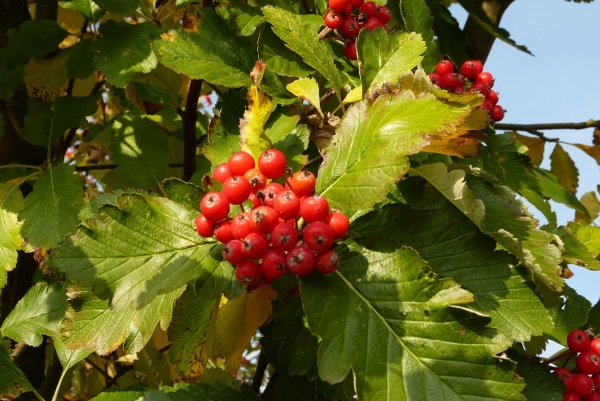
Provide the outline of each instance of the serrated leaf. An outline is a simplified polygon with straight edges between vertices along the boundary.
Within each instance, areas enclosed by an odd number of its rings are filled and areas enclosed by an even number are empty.
[[[186,206],[190,209],[199,210],[200,201],[204,195],[204,192],[202,188],[192,183],[183,181],[177,178],[169,178],[162,183],[163,189],[169,198],[175,202],[179,203]]]
[[[428,5],[426,0],[403,0],[400,4],[400,8],[406,31],[420,34],[424,42],[428,44],[424,54],[422,63],[425,71],[433,71],[440,58],[437,48],[437,42],[434,40],[436,35],[433,29],[434,19]]]
[[[577,197],[566,189],[559,183],[557,178],[549,171],[536,167],[533,168],[533,173],[543,196],[551,199],[557,202],[562,203],[575,210],[586,215],[589,213],[586,208],[577,198]]]
[[[266,27],[260,35],[258,45],[258,52],[259,58],[267,63],[268,70],[281,75],[289,76],[304,77],[310,75],[314,70],[305,63],[300,56],[285,46],[284,42],[275,35],[270,27]]]
[[[569,227],[580,242],[585,245],[588,250],[597,258],[597,255],[600,254],[600,228],[595,226],[584,225],[572,222],[570,222]]]
[[[152,121],[142,117],[134,112],[121,114],[113,120],[112,127],[113,138],[110,147],[112,159],[118,166],[116,171],[130,182],[142,185],[151,185],[160,183],[168,167],[167,154],[165,150],[167,146],[167,135]]]
[[[533,166],[539,166],[543,159],[545,145],[545,141],[540,138],[535,137],[524,136],[514,132],[512,134],[516,140],[520,142],[527,147],[526,154],[530,156]]]
[[[82,181],[75,173],[74,167],[66,164],[61,164],[55,167],[51,166],[35,183],[32,191],[24,200],[25,208],[19,212],[19,220],[23,221],[20,234],[32,247],[55,248],[69,233],[73,232],[78,223],[77,214],[83,205],[84,194]]]
[[[123,194],[117,200],[118,206],[104,205],[98,212],[98,218],[86,220],[86,227],[80,226],[74,234],[70,235],[60,247],[54,250],[48,261],[50,265],[64,272],[70,280],[84,287],[90,287],[93,292],[102,299],[111,299],[110,305],[117,309],[127,308],[138,309],[148,304],[158,295],[173,291],[193,279],[200,283],[214,278],[224,291],[231,287],[230,277],[213,277],[220,262],[221,247],[198,236],[192,224],[198,212],[183,207],[165,198],[153,197],[141,194]]]
[[[512,353],[508,356],[517,362],[515,373],[524,378],[526,383],[526,386],[523,394],[528,401],[562,401],[564,396],[564,384],[559,378],[557,374],[551,371],[551,367],[546,364],[542,364],[538,359],[530,359],[523,355],[516,355]]]
[[[221,109],[220,116],[214,116],[211,121],[208,132],[208,141],[203,148],[203,153],[215,166],[225,162],[236,152],[240,151],[239,121],[243,116],[247,105],[246,101],[241,98],[236,91],[223,94],[221,101],[218,103],[216,109]]]
[[[331,383],[341,382],[351,368],[354,375],[358,399],[379,400],[476,399],[525,400],[519,393],[524,383],[514,378],[510,367],[501,367],[492,355],[502,351],[510,345],[510,341],[495,330],[479,328],[475,332],[469,328],[482,324],[480,318],[450,306],[471,302],[472,296],[450,280],[439,280],[412,249],[400,249],[388,242],[380,241],[368,249],[349,241],[338,249],[342,261],[337,272],[329,276],[317,275],[302,280],[301,291],[308,324],[313,332],[322,338],[318,361],[320,377]]]
[[[100,32],[102,36],[93,43],[91,48],[95,53],[95,59],[98,70],[105,74],[110,82],[119,87],[124,87],[136,72],[149,72],[157,66],[158,60],[151,48],[151,42],[159,37],[163,30],[151,22],[144,22],[137,25],[109,20],[101,25]]]
[[[8,34],[9,42],[6,48],[7,54],[11,54],[9,55],[7,68],[12,69],[31,58],[40,59],[50,51],[57,50],[58,46],[67,36],[68,32],[64,29],[55,21],[44,19],[38,19],[24,21],[18,29],[9,29]]]
[[[0,288],[2,288],[6,282],[1,277],[6,278],[6,271],[10,271],[16,266],[17,260],[17,250],[21,249],[21,244],[22,240],[19,236],[19,232],[21,228],[21,224],[18,220],[18,214],[24,207],[24,201],[18,183],[0,183]]]
[[[11,359],[9,352],[5,346],[4,341],[0,341],[0,395],[4,396],[8,396],[12,399],[17,397],[21,393],[35,390],[24,374],[14,363]]]
[[[413,248],[419,253],[420,257],[429,263],[435,273],[442,277],[451,278],[474,295],[474,302],[465,306],[492,319],[488,326],[499,329],[509,337],[517,341],[528,341],[532,335],[541,335],[552,328],[553,324],[546,309],[537,296],[515,268],[517,260],[506,252],[496,250],[496,244],[492,239],[481,232],[478,227],[455,207],[448,204],[436,210],[414,210],[407,206],[395,204],[386,206],[379,211],[368,214],[352,223],[352,232],[365,237],[381,237]]]
[[[171,30],[163,35],[151,45],[157,54],[161,63],[174,70],[195,79],[203,79],[211,83],[231,87],[250,86],[251,82],[248,76],[257,58],[256,45],[252,46],[250,40],[236,35],[235,31],[229,28],[215,11],[209,8],[202,8],[197,10],[199,17],[198,32],[187,32],[179,29]]]
[[[99,209],[105,204],[111,204],[117,206],[117,197],[125,192],[119,189],[118,190],[108,193],[99,194],[99,195],[89,200],[82,208],[79,213],[79,218],[82,222],[90,218],[96,217]]]
[[[193,400],[212,401],[259,401],[258,395],[246,385],[242,385],[239,390],[230,385],[220,382],[216,382],[213,386],[202,382],[198,382],[194,384],[176,383],[173,388],[164,387],[160,390],[148,391],[143,398],[144,401],[189,401]]]
[[[253,84],[248,91],[247,97],[249,106],[240,122],[239,128],[240,132],[240,141],[241,149],[249,153],[257,160],[262,152],[273,147],[272,143],[264,131],[264,127],[275,106],[272,98],[266,93]]]
[[[546,333],[549,337],[558,343],[567,346],[566,340],[568,335],[571,331],[580,327],[587,321],[588,313],[591,309],[591,305],[590,301],[580,295],[572,288],[565,284],[564,296],[561,300],[560,304],[548,309],[556,326],[551,330]]]
[[[523,203],[515,199],[515,195],[508,188],[501,186],[493,186],[476,177],[469,176],[465,178],[465,173],[461,170],[448,171],[444,164],[432,164],[419,167],[413,170],[441,192],[485,233],[493,237],[503,247],[518,258],[531,272],[536,277],[552,290],[560,291],[565,282],[559,275],[562,269],[559,265],[561,261],[561,253],[553,234],[536,229],[538,223],[527,209]]]
[[[336,135],[325,150],[324,160],[317,181],[317,193],[326,196],[332,206],[347,210],[365,209],[383,200],[396,180],[407,171],[409,166],[407,155],[417,153],[428,144],[429,136],[443,136],[466,119],[470,111],[469,107],[455,107],[444,104],[431,95],[416,98],[410,91],[404,91],[400,96],[382,96],[369,108],[365,102],[355,103],[346,113],[336,131]]]
[[[275,103],[285,105],[289,105],[299,100],[287,90],[282,78],[276,74],[269,70],[264,70],[264,75],[261,84],[261,89],[269,94],[273,99]]]
[[[432,26],[437,38],[437,43],[440,53],[449,57],[455,65],[462,65],[462,63],[470,58],[465,49],[464,34],[460,27],[456,25],[456,20],[452,15],[447,7],[435,0],[425,0],[433,18],[433,22]]]
[[[92,115],[98,109],[97,101],[99,96],[77,97],[60,97],[50,104],[45,104],[39,101],[29,100],[28,105],[29,112],[25,118],[24,139],[38,146],[49,147],[70,128],[78,127],[86,116]]]
[[[123,15],[128,14],[134,12],[137,8],[141,6],[140,0],[93,0],[95,3],[104,9],[113,13]]]
[[[220,297],[209,299],[199,297],[196,293],[193,286],[188,285],[187,289],[177,302],[173,314],[173,319],[168,331],[171,346],[169,350],[169,359],[174,366],[179,377],[185,381],[194,381],[202,376],[211,353],[214,333],[220,301]]]
[[[287,89],[296,96],[306,101],[315,107],[321,116],[323,116],[320,103],[319,86],[314,78],[301,78],[285,86]]]
[[[94,24],[98,22],[101,17],[105,14],[105,11],[100,8],[94,1],[90,0],[59,0],[59,6],[69,9],[73,9],[80,12],[83,16]]]
[[[65,347],[62,337],[58,334],[53,340],[54,347],[58,357],[63,367],[63,372],[65,372],[90,355],[93,352],[82,348],[74,350]]]
[[[255,332],[266,320],[272,313],[271,301],[275,299],[277,294],[271,287],[264,285],[253,291],[244,293],[241,297],[229,301],[219,309],[216,328],[214,335],[212,357],[220,357],[224,359],[225,368],[232,373],[238,371],[243,353]]]
[[[132,78],[132,82],[137,82],[144,83],[163,90],[167,91],[171,97],[172,103],[174,106],[178,106],[180,102],[179,94],[183,81],[181,75],[162,64],[158,64],[157,67],[148,73],[136,73]],[[149,119],[152,116],[148,116]]]
[[[265,22],[266,19],[258,7],[253,6],[241,0],[228,0],[230,7],[228,10],[229,14],[228,25],[232,28],[236,29],[236,32],[241,36],[248,36],[252,35],[257,27]]]
[[[149,304],[138,310],[127,308],[116,310],[110,307],[107,301],[99,299],[89,291],[73,289],[74,293],[69,294],[71,298],[61,329],[64,346],[72,350],[85,350],[105,355],[111,352],[124,343],[124,351],[129,354],[138,353],[150,339],[158,323],[164,330],[169,326],[174,303],[184,290],[182,287],[168,293],[155,297]]]
[[[288,12],[271,6],[267,6],[262,9],[264,14],[273,27],[273,32],[283,40],[288,48],[300,55],[307,64],[319,72],[332,83],[333,87],[339,92],[342,87],[342,79],[338,68],[334,62],[335,56],[330,47],[318,38],[318,33],[314,26],[307,22],[299,15]]]
[[[268,136],[273,144],[273,147],[281,151],[286,156],[287,162],[293,171],[298,171],[307,161],[307,156],[302,154],[308,147],[309,143],[310,131],[306,125],[296,125],[299,120],[299,116],[286,116],[285,114],[277,113],[275,119],[271,118],[265,128],[266,135]]]
[[[576,216],[575,216],[577,220],[584,220],[592,222],[599,217],[600,213],[600,202],[597,197],[595,191],[590,191],[581,196],[581,202],[587,210],[589,217],[581,213],[576,211]]]
[[[597,146],[591,146],[579,144],[574,144],[574,147],[575,146],[583,151],[590,156],[595,159],[598,164],[600,165],[600,146],[596,145]]]
[[[575,223],[569,227],[561,226],[551,231],[558,235],[562,242],[563,248],[563,259],[568,263],[573,264],[593,270],[600,270],[600,261],[595,259],[597,255],[589,251],[585,244],[580,241],[571,230],[572,228],[576,230],[580,227]]]
[[[74,45],[69,51],[67,55],[66,66],[70,75],[80,78],[85,78],[90,76],[96,69],[96,65],[94,61],[94,55],[92,48],[93,40],[81,40]],[[90,1],[92,0],[85,0]]]
[[[571,193],[575,193],[577,192],[579,172],[573,161],[567,152],[563,149],[561,145],[557,143],[555,146],[553,151],[550,156],[551,162],[551,171],[557,178],[559,183]]]
[[[56,283],[49,284],[44,281],[40,281],[28,290],[24,297],[19,301],[11,312],[4,321],[0,329],[3,336],[9,337],[18,342],[23,342],[31,346],[39,346],[43,340],[42,335],[55,336],[58,330],[59,321],[63,318],[67,303],[67,298],[64,290],[60,284]]]
[[[379,86],[385,82],[396,82],[400,74],[411,70],[420,63],[426,48],[425,43],[419,34],[397,32],[388,35],[384,29],[376,29],[371,33],[367,30],[361,30],[356,44],[359,59],[365,71],[361,75],[363,94],[368,93],[370,89]]]

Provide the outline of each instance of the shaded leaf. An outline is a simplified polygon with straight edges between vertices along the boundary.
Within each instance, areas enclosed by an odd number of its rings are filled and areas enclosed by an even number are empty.
[[[563,401],[564,383],[559,379],[558,375],[551,371],[551,367],[546,364],[542,364],[538,359],[530,359],[523,355],[516,355],[512,353],[508,356],[517,362],[515,373],[524,378],[526,383],[526,386],[523,394],[528,401]]]
[[[587,299],[580,295],[572,288],[565,284],[564,293],[559,305],[549,308],[549,311],[556,327],[546,333],[551,339],[566,347],[567,345],[566,340],[568,335],[571,331],[580,327],[587,321],[588,313],[591,308],[591,303]]]
[[[260,35],[258,45],[258,52],[259,58],[267,63],[268,70],[281,75],[303,77],[310,75],[314,70],[305,63],[300,56],[285,46],[284,42],[275,35],[270,27],[266,27]]]
[[[584,194],[581,198],[581,203],[584,205],[588,212],[589,217],[582,213],[576,211],[576,216],[575,216],[577,220],[585,220],[591,222],[598,218],[600,214],[600,202],[597,197],[595,192],[589,191]]]
[[[58,334],[53,340],[53,344],[58,357],[63,367],[64,372],[71,368],[91,354],[93,352],[88,350],[80,348],[81,349],[72,350],[65,347],[62,337]]]
[[[559,183],[571,193],[575,193],[577,192],[579,172],[573,161],[567,152],[563,149],[561,145],[557,143],[550,157],[551,161],[551,171],[557,178]]]
[[[434,40],[436,35],[433,29],[434,20],[428,4],[426,0],[404,0],[400,2],[400,7],[403,21],[407,32],[415,32],[421,35],[424,42],[428,44],[424,54],[422,63],[425,71],[433,71],[440,58],[437,48],[437,42]]]
[[[91,400],[95,401],[135,401],[139,400],[143,397],[146,390],[143,386],[139,385],[135,385],[124,389],[115,389],[113,388],[103,391],[98,395]]]
[[[80,12],[83,16],[94,24],[98,22],[101,17],[105,14],[105,11],[100,8],[94,1],[90,0],[59,0],[59,5],[64,8],[73,9]],[[102,4],[102,0],[98,1]]]
[[[68,53],[68,57],[66,61],[66,66],[70,75],[80,78],[85,78],[91,75],[96,69],[96,65],[94,61],[94,55],[92,48],[93,40],[81,40],[74,45]],[[85,0],[90,1],[92,0]]]
[[[68,32],[64,29],[55,21],[44,19],[37,19],[24,21],[18,29],[9,29],[8,32],[9,43],[5,49],[7,55],[11,55],[7,58],[8,64],[7,66],[10,70],[31,58],[40,59],[50,51],[57,50],[58,46],[67,36]]]
[[[16,398],[21,393],[35,390],[22,371],[14,364],[6,347],[4,341],[0,341],[0,395],[5,396],[10,396],[9,399]]]
[[[236,32],[241,36],[248,36],[252,35],[257,27],[266,21],[266,19],[259,8],[251,5],[241,0],[228,0],[230,7],[228,10],[229,14],[228,25],[232,28],[236,29]]]
[[[286,156],[287,164],[291,167],[293,171],[298,171],[307,161],[307,156],[302,154],[308,147],[309,143],[310,131],[306,125],[296,125],[299,120],[299,116],[288,116],[281,113],[276,113],[269,121],[265,129],[266,134],[270,139],[273,144],[273,147],[281,151]]]
[[[26,86],[27,93],[31,99],[38,99],[46,103],[52,102],[59,96],[64,93],[68,80],[68,70],[66,64],[67,55],[64,52],[51,59],[36,60],[32,59],[26,64],[23,71],[24,75],[23,80]]]
[[[17,252],[21,247],[22,240],[19,236],[19,232],[21,228],[21,224],[18,220],[18,214],[24,207],[24,201],[17,181],[12,183],[0,183],[0,289],[6,284],[6,275],[5,271],[10,271],[15,267],[17,260]]]
[[[243,116],[247,105],[246,101],[241,98],[237,92],[226,92],[222,97],[216,107],[217,110],[221,110],[219,117],[215,116],[211,121],[208,134],[208,141],[204,146],[203,153],[215,166],[221,163],[227,162],[233,153],[240,151],[239,121]]]
[[[212,401],[259,401],[258,395],[246,385],[242,385],[239,390],[230,385],[220,382],[216,382],[213,386],[202,382],[198,382],[194,384],[176,383],[173,388],[164,387],[160,390],[149,391],[144,395],[144,401],[189,401],[193,400]]]
[[[588,214],[586,207],[580,202],[574,194],[570,192],[559,183],[557,178],[549,171],[535,167],[533,169],[533,173],[540,188],[542,195],[567,206],[586,215]]]
[[[140,0],[92,0],[97,4],[104,9],[113,13],[123,15],[128,14],[134,12],[137,8],[141,6]]]
[[[425,0],[433,18],[433,22],[432,26],[437,38],[437,43],[440,53],[447,56],[455,65],[462,65],[463,61],[471,59],[465,49],[464,33],[456,23],[456,19],[452,15],[447,7],[434,0]]]

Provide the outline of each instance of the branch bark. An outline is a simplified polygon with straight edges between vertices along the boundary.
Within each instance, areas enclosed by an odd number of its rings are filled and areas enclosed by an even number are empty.
[[[463,30],[464,32],[467,51],[471,58],[480,60],[483,64],[486,61],[495,40],[495,37],[486,31],[473,17],[469,16]],[[515,0],[474,0],[475,7],[481,8],[486,15],[496,24],[499,25],[501,19],[508,6]]]
[[[183,181],[189,181],[196,170],[196,151],[197,147],[196,134],[196,124],[198,112],[198,102],[203,81],[194,79],[191,80],[187,98],[185,110],[183,111],[182,120],[183,128],[184,164]]]

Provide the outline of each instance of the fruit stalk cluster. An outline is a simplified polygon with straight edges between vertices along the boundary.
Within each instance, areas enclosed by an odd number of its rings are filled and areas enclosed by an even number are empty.
[[[567,344],[572,353],[568,360],[574,356],[576,368],[572,371],[564,368],[556,368],[555,371],[563,382],[565,386],[565,390],[564,401],[600,401],[600,338],[595,338],[582,330],[572,330],[567,337]]]

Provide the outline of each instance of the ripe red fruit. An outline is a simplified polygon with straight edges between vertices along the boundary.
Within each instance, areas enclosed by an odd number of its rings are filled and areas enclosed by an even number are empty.
[[[304,246],[297,246],[290,251],[289,251],[286,258],[286,262],[290,271],[295,274],[299,276],[303,276],[309,274],[314,269],[316,262],[315,256],[310,250],[310,249]]]
[[[294,248],[298,240],[298,232],[292,224],[288,223],[279,223],[272,232],[270,238],[273,248],[283,251],[288,251]]]
[[[362,6],[364,4],[364,0],[349,0],[349,4],[354,8],[358,8]]]
[[[336,13],[340,13],[344,12],[348,4],[348,0],[329,0],[329,8],[336,12]]]
[[[262,268],[263,274],[266,278],[271,280],[282,277],[285,275],[288,269],[286,261],[286,254],[282,251],[275,249],[270,249],[264,256],[262,262]]]
[[[572,391],[581,397],[585,397],[591,394],[593,382],[591,377],[586,374],[578,373],[573,376],[572,381]]]
[[[580,353],[577,357],[576,361],[576,365],[578,369],[581,373],[589,374],[593,374],[597,373],[600,369],[600,357],[592,351],[584,351]]]
[[[246,236],[242,241],[243,245],[244,245],[243,250],[245,257],[256,260],[262,259],[269,249],[269,242],[263,235],[253,232]]]
[[[600,338],[595,338],[589,342],[589,350],[593,351],[594,352],[598,355],[600,356]]]
[[[223,193],[216,191],[211,191],[204,195],[200,203],[200,207],[201,213],[208,219],[217,222],[226,218],[230,211],[230,206],[229,202],[227,198]]]
[[[231,221],[227,220],[222,221],[214,225],[214,235],[217,240],[222,243],[226,243],[236,238],[232,234],[231,225]]]
[[[498,103],[499,99],[498,93],[493,90],[489,90],[487,97],[486,95],[486,100],[490,101],[492,105],[496,105]]]
[[[345,45],[344,49],[344,53],[346,57],[350,60],[357,60],[358,56],[357,58],[356,40],[351,40]]]
[[[255,263],[251,261],[245,261],[240,263],[236,267],[236,277],[242,284],[249,285],[253,283],[259,283],[260,281],[259,277],[261,272],[259,266]]]
[[[436,66],[436,72],[441,75],[443,76],[444,75],[449,74],[454,72],[454,67],[451,61],[447,60],[443,60],[439,62],[438,62]]]
[[[379,14],[378,18],[382,23],[384,25],[388,23],[391,19],[392,13],[391,15],[391,11],[388,7],[384,6],[379,6]]]
[[[600,390],[600,373],[599,373],[592,376],[594,387],[595,385],[596,389]]]
[[[488,114],[491,114],[491,110],[493,106],[491,102],[487,100],[485,100],[482,105],[488,112]]]
[[[276,149],[270,149],[265,151],[259,156],[258,161],[258,167],[262,174],[266,177],[270,179],[276,179],[280,177],[284,174],[287,163],[285,155],[280,151]]]
[[[321,221],[310,223],[304,230],[303,237],[304,242],[309,249],[318,253],[326,251],[333,245],[334,239],[334,233],[329,225]]]
[[[485,83],[481,82],[476,82],[472,84],[470,90],[469,88],[469,92],[480,92],[483,96],[487,96],[489,93],[489,88]]]
[[[375,29],[384,25],[380,20],[379,18],[369,18],[362,24],[361,29],[367,29],[371,32]]]
[[[567,344],[570,350],[577,352],[582,352],[588,350],[590,344],[588,336],[583,330],[576,329],[570,332],[567,337]]]
[[[231,156],[228,161],[228,165],[231,175],[239,175],[243,176],[248,170],[255,167],[255,162],[253,157],[248,152],[240,151]]]
[[[317,255],[316,262],[316,266],[317,270],[323,274],[330,274],[336,271],[339,265],[340,260],[338,254],[333,250],[328,250],[323,253]]]
[[[295,194],[299,197],[307,196],[313,193],[316,185],[316,179],[314,175],[310,171],[306,170],[296,172],[291,179],[291,185],[293,190]]]
[[[250,233],[254,232],[250,219],[250,214],[246,212],[243,212],[238,214],[232,219],[231,224],[231,230],[233,237],[240,240],[246,237]]]
[[[476,78],[477,75],[483,71],[483,66],[481,62],[477,60],[468,60],[463,63],[461,67],[461,73],[466,77],[472,79]]]
[[[347,38],[353,38],[357,36],[361,28],[357,19],[351,16],[344,19],[340,28],[342,35]]]
[[[325,221],[329,214],[329,205],[325,197],[318,195],[303,198],[300,205],[300,216],[308,223],[312,223],[318,221]]]
[[[226,243],[223,248],[222,253],[223,258],[227,261],[232,264],[237,264],[243,262],[246,258],[243,251],[243,245],[242,241],[238,240],[237,238]]]
[[[556,374],[558,374],[560,381],[561,379],[564,383],[565,387],[568,392],[572,386],[572,379],[573,375],[569,370],[562,368],[557,368],[555,371]]]
[[[359,7],[359,12],[367,15],[367,17],[374,18],[378,18],[380,13],[380,7],[372,1],[368,1],[363,4],[363,5]]]
[[[267,178],[261,173],[259,169],[254,168],[249,170],[244,174],[244,178],[250,183],[253,194],[254,193],[261,189],[265,188],[267,182]]]
[[[256,193],[251,193],[248,199],[252,204],[254,209],[255,208],[263,205],[263,203],[260,198]]]
[[[457,73],[448,73],[444,75],[443,76],[442,78],[443,86],[448,89],[451,90],[457,89],[456,88],[464,86],[464,78],[461,74]]]
[[[589,396],[583,398],[583,401],[600,401],[600,390],[596,389],[596,390],[592,392]]]
[[[581,400],[579,396],[576,394],[572,392],[569,392],[564,395],[563,401],[579,401]]]
[[[328,215],[326,222],[330,227],[333,231],[335,238],[338,239],[343,238],[346,234],[348,230],[349,226],[349,221],[348,217],[341,213],[337,212],[333,212]]]
[[[293,191],[289,190],[277,194],[273,202],[273,208],[281,219],[286,220],[295,219],[299,213],[300,207],[300,199]]]
[[[348,3],[345,10],[342,14],[342,17],[347,17],[351,15],[353,10],[353,9],[352,5]]]
[[[441,75],[437,73],[431,73],[430,75],[429,73],[429,78],[433,84],[440,86],[440,87],[444,85],[443,84],[442,75]]]
[[[341,15],[332,10],[328,10],[324,16],[324,21],[326,26],[331,29],[337,29],[341,27],[343,19],[342,19]]]
[[[476,76],[475,81],[476,82],[481,82],[485,84],[490,88],[492,88],[494,84],[494,79],[491,73],[487,72],[481,72]]]
[[[214,233],[213,222],[205,217],[205,216],[201,214],[196,217],[195,222],[195,226],[197,231],[200,236],[205,237],[212,237]]]
[[[222,190],[226,197],[229,203],[237,205],[241,204],[247,200],[251,192],[251,186],[247,179],[242,176],[232,176],[226,180],[223,184]]]
[[[277,183],[271,183],[266,186],[264,190],[261,191],[264,205],[267,206],[272,207],[275,196],[280,192],[284,191],[285,189],[281,184]]]
[[[276,211],[272,208],[267,206],[260,206],[257,208],[253,209],[250,215],[250,219],[251,225],[254,231],[265,235],[270,234],[273,230],[278,224],[278,215]]]
[[[490,116],[492,120],[496,122],[501,121],[504,117],[505,112],[501,105],[494,105],[492,108]]]
[[[212,177],[218,181],[222,183],[228,178],[232,176],[230,171],[229,168],[228,163],[223,163],[216,166],[212,174]]]

